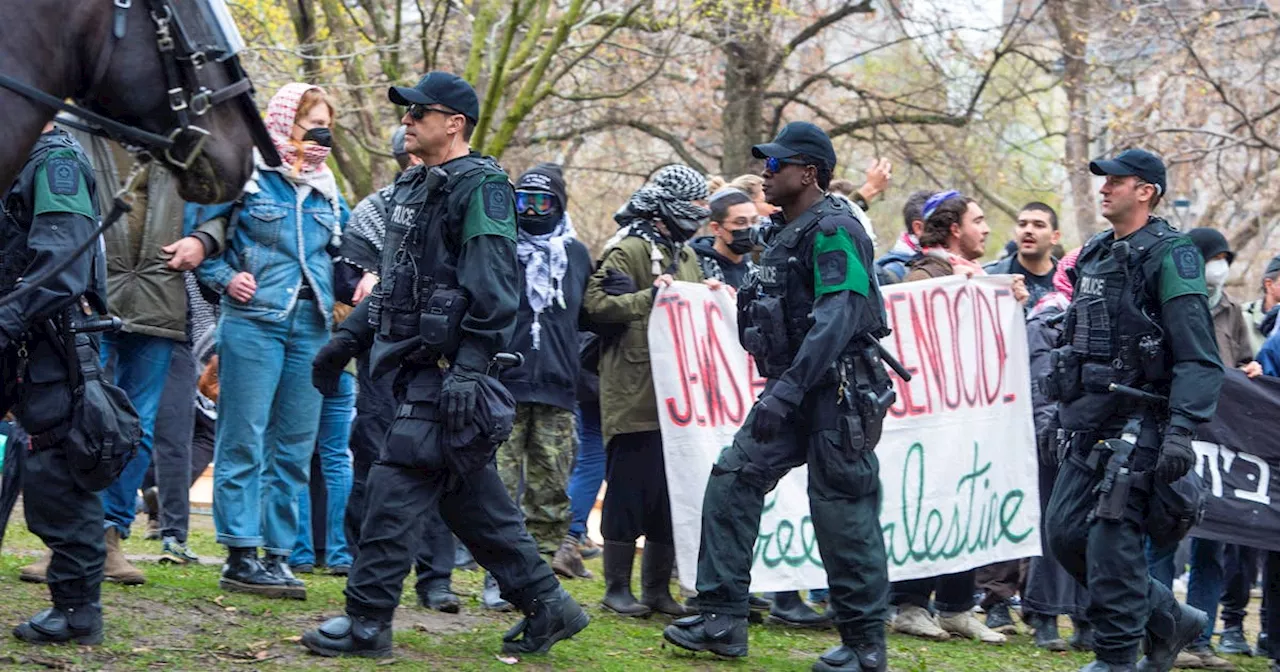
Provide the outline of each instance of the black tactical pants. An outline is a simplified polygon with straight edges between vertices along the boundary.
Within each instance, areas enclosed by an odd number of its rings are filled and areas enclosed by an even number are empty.
[[[73,480],[64,449],[60,442],[36,450],[24,458],[22,475],[24,511],[28,528],[40,538],[53,554],[47,572],[47,581],[54,605],[61,608],[72,608],[98,602],[106,552],[103,531],[103,507],[99,496],[82,488]],[[4,388],[2,413],[11,409],[27,434],[38,435],[63,429],[71,417],[71,400],[64,359],[48,343],[34,342],[29,345],[30,361],[25,374],[26,384],[17,384],[16,346],[6,352],[2,361]]]
[[[469,547],[478,562],[496,577],[505,600],[526,610],[534,599],[555,590],[559,584],[525,527],[519,510],[508,494],[492,462],[467,474],[453,473],[445,459],[443,428],[432,420],[398,419],[392,424],[379,459],[370,467],[365,488],[367,503],[355,558],[345,591],[348,614],[389,623],[399,602],[403,581],[414,561],[419,548],[424,522],[436,509],[450,529]]]
[[[1045,524],[1050,546],[1059,563],[1080,583],[1088,587],[1089,601],[1086,616],[1095,629],[1095,651],[1099,660],[1114,664],[1132,664],[1136,660],[1142,638],[1148,632],[1162,638],[1172,634],[1178,606],[1170,590],[1150,577],[1144,552],[1145,522],[1150,494],[1144,489],[1132,488],[1127,502],[1125,519],[1119,521],[1089,520],[1098,500],[1094,489],[1103,477],[1099,470],[1091,470],[1085,464],[1091,442],[1080,437],[1060,469],[1053,491]],[[1150,447],[1150,438],[1144,435],[1133,458],[1134,471],[1147,473],[1155,463],[1156,450]]]
[[[809,463],[809,491],[812,520],[830,587],[830,602],[843,640],[850,644],[883,642],[889,584],[887,562],[879,519],[880,489],[877,458],[873,450],[847,451],[834,423],[814,422],[809,417],[798,418],[769,443],[756,442],[750,435],[755,410],[713,467],[704,496],[701,545],[698,558],[697,597],[691,602],[703,612],[747,617],[750,572],[765,496],[790,469]],[[802,405],[806,413],[823,403],[830,405],[833,394],[810,394]],[[823,409],[830,416],[834,409]]]

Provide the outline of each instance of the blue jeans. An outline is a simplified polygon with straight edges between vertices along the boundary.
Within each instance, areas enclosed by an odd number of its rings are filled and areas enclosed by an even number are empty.
[[[138,413],[141,426],[141,438],[136,456],[127,464],[115,482],[100,492],[104,511],[104,527],[115,526],[122,538],[127,538],[136,513],[137,493],[150,467],[153,447],[155,422],[175,343],[170,339],[127,332],[104,333],[100,353],[103,370],[127,395]]]
[[[1209,646],[1217,619],[1219,603],[1223,595],[1224,581],[1224,543],[1197,538],[1191,538],[1191,559],[1186,604],[1201,610],[1210,616],[1205,629],[1190,646],[1197,647]]]
[[[588,518],[597,498],[605,476],[606,456],[602,437],[600,411],[597,403],[580,407],[577,411],[577,421],[579,444],[578,455],[570,477],[567,489],[571,502],[571,522],[569,533],[576,537],[582,537],[586,532]]]
[[[325,567],[351,566],[352,557],[347,545],[343,522],[352,484],[352,462],[348,446],[355,402],[355,377],[347,372],[340,377],[338,394],[323,399],[316,448],[319,455],[326,496],[325,521]],[[310,489],[303,487],[298,496],[299,521],[297,538],[289,565],[316,564],[311,525]]]
[[[1177,552],[1177,543],[1164,548],[1156,547],[1148,537],[1145,541],[1145,553],[1148,565],[1148,573],[1152,578],[1166,587],[1172,589],[1173,580],[1179,573],[1175,567],[1175,556]]]
[[[220,390],[215,439],[213,512],[218,544],[236,548],[264,548],[269,554],[288,555],[293,551],[298,529],[297,496],[309,482],[309,465],[318,434],[322,397],[311,384],[311,361],[328,338],[323,317],[315,301],[300,301],[282,323],[255,320],[224,309],[219,323],[218,344]]]

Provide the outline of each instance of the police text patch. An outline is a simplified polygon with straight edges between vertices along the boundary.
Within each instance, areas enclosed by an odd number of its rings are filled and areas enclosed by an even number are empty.
[[[1197,249],[1191,246],[1178,246],[1172,252],[1173,260],[1179,277],[1185,279],[1195,279],[1201,275],[1200,266],[1200,255]]]
[[[484,208],[486,215],[495,220],[504,220],[511,216],[512,205],[508,195],[509,188],[504,184],[493,182],[482,185]]]
[[[45,164],[50,193],[60,195],[75,195],[79,189],[79,168],[73,158],[50,158]]]

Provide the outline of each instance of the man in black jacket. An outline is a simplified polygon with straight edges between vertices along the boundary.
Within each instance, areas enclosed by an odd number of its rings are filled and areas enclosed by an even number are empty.
[[[523,365],[504,372],[502,380],[517,402],[515,424],[510,439],[499,448],[497,458],[499,472],[512,497],[522,508],[526,525],[543,554],[553,555],[552,568],[564,578],[591,578],[591,573],[584,567],[576,539],[567,534],[571,518],[567,487],[576,449],[574,414],[579,363],[578,348],[578,323],[587,280],[594,268],[589,252],[577,238],[566,209],[568,199],[560,165],[543,162],[521,176],[516,188],[517,253],[525,282],[511,348],[525,356]]]

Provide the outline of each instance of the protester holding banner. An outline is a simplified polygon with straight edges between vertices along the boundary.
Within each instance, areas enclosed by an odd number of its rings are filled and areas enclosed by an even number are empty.
[[[1261,283],[1262,297],[1244,304],[1243,310],[1251,329],[1251,345],[1256,355],[1261,350],[1262,346],[1274,327],[1276,314],[1280,312],[1280,279],[1280,254],[1270,260],[1265,268]],[[1264,322],[1268,324],[1264,329]]]
[[[952,634],[993,644],[1006,643],[1006,636],[981,623],[972,613],[977,589],[976,570],[968,570],[960,573],[894,583],[890,602],[898,609],[892,625],[896,632],[936,640],[948,640]],[[958,274],[985,275],[983,269],[974,262],[983,255],[989,230],[981,207],[972,199],[952,190],[936,194],[925,203],[922,209],[924,225],[919,238],[924,253],[908,265],[907,282]],[[929,610],[931,598],[939,613],[936,618]],[[1025,300],[1025,290],[1018,300]]]
[[[687,166],[671,165],[658,170],[647,184],[636,192],[615,217],[623,227],[607,245],[597,270],[588,283],[584,306],[591,320],[598,323],[626,325],[625,333],[605,344],[600,361],[600,390],[603,434],[607,448],[607,489],[603,505],[601,531],[605,539],[604,560],[606,592],[601,605],[614,612],[630,616],[645,616],[652,611],[681,616],[688,611],[671,597],[669,589],[675,554],[665,468],[649,359],[647,327],[657,291],[677,280],[700,282],[704,278],[695,253],[686,243],[708,218],[708,209],[701,203],[708,197],[705,178]],[[637,540],[642,534],[646,538],[642,572],[642,600],[635,600],[630,584]]]
[[[1088,617],[1095,630],[1095,659],[1087,672],[1132,669],[1144,636],[1149,645],[1136,670],[1170,670],[1179,651],[1203,631],[1209,618],[1200,610],[1177,603],[1170,590],[1150,577],[1143,553],[1144,533],[1162,546],[1184,537],[1195,506],[1187,493],[1199,491],[1199,484],[1185,480],[1197,458],[1191,443],[1197,426],[1213,417],[1223,376],[1214,339],[1200,254],[1189,239],[1150,213],[1166,190],[1164,163],[1144,150],[1128,150],[1111,160],[1093,161],[1090,170],[1107,178],[1102,188],[1102,212],[1114,227],[1088,241],[1078,258],[1074,297],[1064,324],[1064,345],[1051,353],[1052,371],[1046,382],[1050,398],[1059,401],[1057,419],[1066,434],[1066,456],[1054,487],[1045,526],[1054,555],[1075,578],[1089,587]]]
[[[1056,427],[1051,420],[1057,411],[1056,404],[1046,397],[1044,387],[1039,382],[1050,369],[1050,353],[1062,334],[1062,316],[1069,305],[1073,289],[1068,273],[1074,268],[1079,249],[1068,254],[1058,262],[1054,278],[1054,291],[1044,295],[1028,313],[1027,333],[1032,383],[1031,389],[1037,441],[1040,507],[1044,517],[1059,469],[1056,451]],[[1065,651],[1068,647],[1082,651],[1092,651],[1092,628],[1084,617],[1089,593],[1053,557],[1046,544],[1043,556],[1031,558],[1022,600],[1022,620],[1033,629],[1036,646],[1053,651]],[[1074,633],[1069,643],[1059,637],[1057,619],[1058,615],[1067,615],[1072,619]]]
[[[922,255],[919,240],[924,225],[923,206],[933,196],[934,192],[928,191],[918,191],[911,194],[904,205],[902,210],[905,231],[886,254],[876,260],[875,267],[878,280],[881,286],[903,282],[908,272],[908,265]]]
[[[765,161],[764,193],[778,207],[755,278],[739,295],[739,334],[768,383],[744,424],[712,469],[703,503],[696,603],[702,614],[673,622],[663,633],[668,641],[684,649],[740,658],[748,654],[747,621],[752,548],[759,531],[765,496],[791,468],[813,461],[809,485],[812,521],[831,588],[830,599],[843,644],[822,655],[813,670],[886,671],[884,628],[888,572],[878,512],[880,491],[875,448],[892,395],[891,384],[873,340],[886,334],[880,289],[868,273],[874,254],[863,225],[841,199],[825,194],[837,159],[827,133],[808,122],[788,123],[772,143],[754,146],[752,155]]]
[[[692,239],[691,246],[697,254],[699,263],[706,278],[723,282],[735,288],[741,288],[754,266],[749,256],[755,247],[752,234],[752,226],[757,223],[757,211],[748,194],[734,187],[726,187],[714,193],[709,200],[709,229],[712,234]]]

